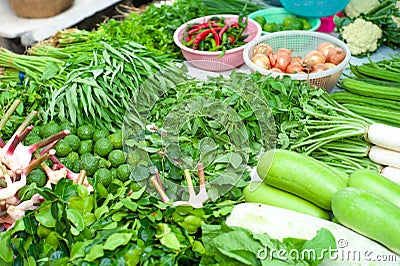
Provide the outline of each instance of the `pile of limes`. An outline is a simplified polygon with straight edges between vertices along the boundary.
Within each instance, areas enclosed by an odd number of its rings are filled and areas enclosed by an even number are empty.
[[[115,179],[122,181],[128,181],[130,174],[130,169],[126,161],[126,156],[123,151],[122,136],[122,131],[110,132],[104,129],[96,129],[90,125],[82,125],[76,128],[67,123],[62,123],[50,122],[40,127],[35,127],[24,141],[24,145],[30,145],[61,131],[67,129],[72,133],[57,142],[54,148],[56,151],[56,156],[61,163],[74,172],[78,173],[82,170],[85,170],[88,178],[93,182],[95,180],[106,187]],[[42,169],[39,167],[28,175],[27,180],[28,184],[34,182],[40,187],[45,185],[47,178]]]
[[[259,23],[264,32],[273,32],[289,30],[308,30],[312,28],[312,26],[308,21],[306,18],[301,17],[293,15],[288,15],[283,18],[282,22],[278,22],[268,21],[265,17],[261,16],[258,16],[254,18],[255,21]]]

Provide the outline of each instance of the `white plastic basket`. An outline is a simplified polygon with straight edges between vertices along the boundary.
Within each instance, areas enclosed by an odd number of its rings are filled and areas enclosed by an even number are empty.
[[[302,31],[281,31],[262,36],[254,40],[247,45],[243,52],[244,61],[251,71],[260,73],[274,77],[286,75],[291,77],[294,80],[307,80],[311,85],[323,88],[329,92],[329,91],[333,89],[340,78],[344,69],[349,63],[351,57],[351,53],[347,45],[339,39],[325,33]],[[254,64],[251,60],[255,46],[261,43],[269,44],[273,49],[275,51],[280,48],[293,49],[292,56],[301,56],[303,59],[309,51],[317,50],[318,45],[323,42],[329,42],[345,50],[346,54],[345,59],[338,65],[332,68],[322,72],[306,74],[289,74],[273,72],[260,67]]]

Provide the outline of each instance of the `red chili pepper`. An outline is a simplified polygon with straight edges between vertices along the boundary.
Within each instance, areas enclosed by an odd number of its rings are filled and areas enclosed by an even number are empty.
[[[224,27],[222,27],[221,31],[219,33],[219,38],[222,39],[222,36],[224,32],[227,32],[225,31],[229,28],[229,24],[225,24]]]
[[[239,23],[235,22],[237,23],[234,23],[230,24],[230,27],[239,27],[240,26]]]
[[[205,24],[197,25],[197,27],[194,27],[189,30],[188,29],[188,34],[191,35],[197,32],[202,29],[206,29],[212,27],[219,27],[219,25],[215,24],[211,24],[211,25],[207,23],[203,23]]]
[[[230,40],[230,44],[232,45],[235,41],[235,37],[232,36],[228,36],[227,39]]]
[[[185,39],[186,42],[190,42],[188,41],[192,40],[193,36],[186,36]]]
[[[220,39],[218,35],[218,34],[215,29],[210,26],[211,27],[211,31],[214,37],[216,44],[216,46],[219,46],[220,44]],[[210,24],[211,26],[211,23]]]
[[[213,30],[210,29],[206,30],[196,35],[196,36],[193,42],[193,49],[197,49],[198,46],[200,41],[205,38],[208,34],[212,33],[212,31]]]

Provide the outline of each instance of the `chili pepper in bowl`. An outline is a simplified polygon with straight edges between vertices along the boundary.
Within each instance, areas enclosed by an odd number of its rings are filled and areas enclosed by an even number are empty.
[[[243,34],[247,24],[247,17],[243,24],[237,22],[231,23],[225,23],[224,18],[214,17],[203,23],[189,25],[182,37],[182,42],[185,46],[195,50],[215,52],[216,51],[220,51],[224,52],[220,56],[223,56],[225,51],[231,49],[239,47],[245,44],[245,39],[249,36]]]

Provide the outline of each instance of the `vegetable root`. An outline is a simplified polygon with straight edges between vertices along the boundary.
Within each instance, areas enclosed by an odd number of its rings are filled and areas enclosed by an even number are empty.
[[[367,129],[365,137],[366,140],[373,144],[383,147],[398,151],[400,151],[400,138],[399,140],[400,132],[400,128],[399,128],[378,123],[375,123],[370,125]]]
[[[395,167],[400,168],[400,152],[386,148],[378,146],[372,146],[370,149],[368,157],[373,161],[382,165]]]
[[[387,166],[383,168],[380,173],[387,178],[392,181],[400,185],[400,168],[389,166]]]
[[[186,205],[191,206],[194,208],[202,208],[204,202],[208,200],[209,197],[206,190],[206,183],[204,173],[204,166],[201,162],[198,165],[199,186],[199,192],[200,193],[196,194],[194,189],[192,179],[189,170],[185,168],[184,172],[188,188],[189,197],[188,201],[176,201],[172,203],[175,206]],[[158,171],[156,169],[156,174],[151,179],[151,181],[164,202],[169,202],[170,200],[166,194],[159,177]]]

